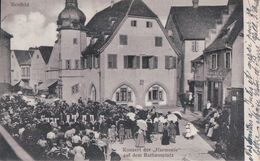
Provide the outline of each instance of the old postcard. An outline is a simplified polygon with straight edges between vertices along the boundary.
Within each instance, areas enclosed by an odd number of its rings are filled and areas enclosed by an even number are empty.
[[[41,160],[110,161],[160,161],[164,160],[199,161],[259,160],[260,135],[259,131],[260,113],[260,38],[259,25],[260,13],[259,0],[119,0],[1,0],[0,69],[0,160],[12,160],[35,161]]]

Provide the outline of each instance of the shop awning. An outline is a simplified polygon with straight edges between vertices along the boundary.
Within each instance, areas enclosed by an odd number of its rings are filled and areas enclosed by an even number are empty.
[[[49,87],[58,82],[58,80],[56,79],[51,79],[47,80],[40,85],[39,84],[38,90],[48,90]]]

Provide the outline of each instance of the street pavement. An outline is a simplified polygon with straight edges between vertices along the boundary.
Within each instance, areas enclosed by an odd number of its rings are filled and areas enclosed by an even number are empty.
[[[214,157],[207,152],[215,150],[199,135],[196,135],[194,139],[188,140],[183,137],[182,133],[186,132],[185,131],[185,124],[189,121],[193,121],[199,118],[200,114],[193,113],[189,111],[186,111],[186,114],[183,114],[183,119],[179,121],[180,131],[181,135],[176,137],[176,143],[172,143],[169,145],[161,145],[161,134],[155,135],[153,139],[153,143],[145,143],[145,148],[136,148],[135,143],[133,139],[125,140],[124,144],[116,143],[112,144],[109,149],[113,148],[119,153],[123,161],[131,161],[138,160],[136,161],[156,160],[160,161],[164,160],[168,160],[175,161],[173,160],[190,161],[225,161],[222,158],[218,159]],[[167,109],[165,111],[159,111],[164,113],[170,111],[179,111],[182,109],[175,109],[171,110]],[[109,157],[106,159],[110,159]]]

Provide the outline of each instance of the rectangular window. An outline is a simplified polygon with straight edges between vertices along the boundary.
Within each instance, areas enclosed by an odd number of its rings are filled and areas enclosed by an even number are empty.
[[[217,67],[218,69],[221,65],[221,57],[220,56],[222,55],[218,54],[217,55]],[[222,64],[224,65],[223,62]]]
[[[127,101],[127,88],[122,88],[120,89],[121,97],[121,101]]]
[[[225,68],[230,69],[231,67],[231,53],[230,52],[226,52],[225,55]]]
[[[211,69],[216,69],[217,67],[217,55],[215,54],[213,55],[211,55]]]
[[[30,68],[28,67],[26,67],[26,77],[30,77]]]
[[[75,60],[75,69],[79,69],[79,60]]]
[[[81,68],[84,69],[86,68],[85,64],[85,60],[82,56],[80,61],[81,65]]]
[[[22,77],[25,77],[26,74],[24,66],[22,69]]]
[[[145,69],[157,69],[158,67],[158,57],[154,56],[143,56],[142,59],[142,68]]]
[[[77,38],[73,38],[73,44],[78,44]]]
[[[93,57],[95,58],[95,66],[93,67],[98,68],[100,67],[100,57],[98,56]]]
[[[132,92],[130,91],[129,90],[127,95],[128,99],[128,102],[132,101]]]
[[[152,22],[148,21],[146,23],[146,27],[148,28],[152,28]]]
[[[199,50],[199,45],[198,41],[194,40],[193,42],[192,40],[192,51],[194,52],[198,52]]]
[[[128,43],[128,42],[127,39],[128,41],[127,35],[120,35],[120,45],[127,45]]]
[[[157,47],[161,47],[162,45],[162,37],[155,37],[155,46]]]
[[[113,54],[109,54],[108,57],[108,68],[113,69],[117,68],[117,55]]]
[[[71,90],[72,88],[72,94],[76,94],[79,93],[79,84],[75,84],[77,85],[72,86]]]
[[[136,69],[140,68],[140,56],[134,56],[130,55],[132,56],[124,56],[124,68],[127,69]]]
[[[137,21],[136,20],[132,20],[131,22],[131,26],[134,27],[138,26],[137,25]]]
[[[165,56],[165,69],[176,69],[177,65],[177,58],[172,56]]]
[[[65,60],[65,69],[71,69],[71,60]]]
[[[92,69],[92,58],[93,60],[92,55],[87,55],[87,64],[86,64],[88,69]]]
[[[154,87],[152,90],[152,100],[158,100],[159,96],[159,91],[158,87]]]
[[[116,100],[117,102],[120,101],[120,93],[118,92],[116,92]]]

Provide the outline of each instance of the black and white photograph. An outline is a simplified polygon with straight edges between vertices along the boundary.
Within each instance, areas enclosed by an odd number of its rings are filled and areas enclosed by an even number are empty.
[[[259,0],[1,0],[0,67],[0,161],[176,161],[249,161],[259,160],[260,152],[259,112],[260,104],[260,13]]]

